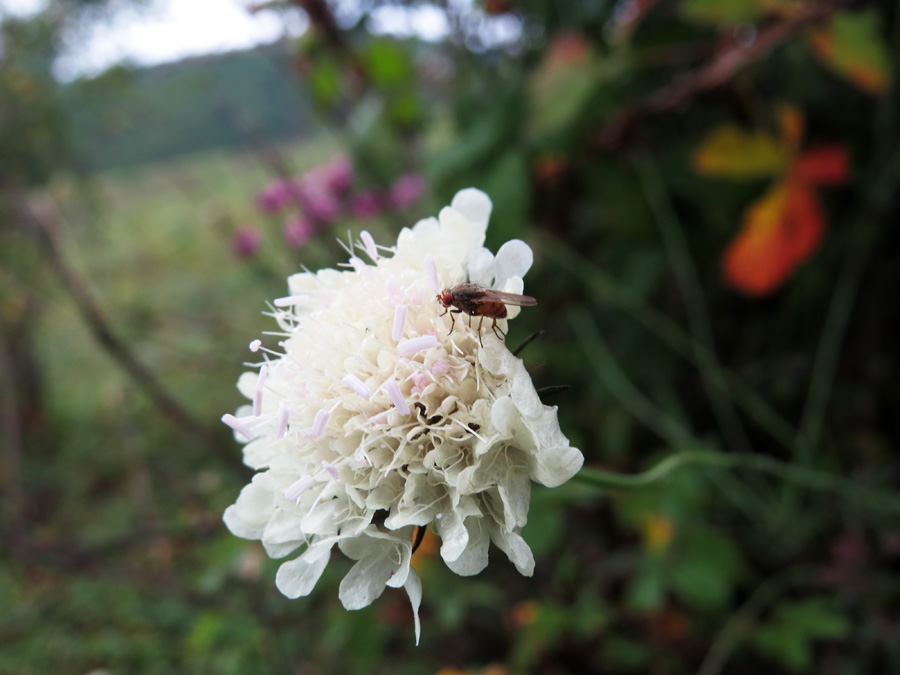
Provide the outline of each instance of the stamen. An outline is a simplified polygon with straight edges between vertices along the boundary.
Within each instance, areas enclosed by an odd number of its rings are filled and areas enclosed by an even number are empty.
[[[400,340],[402,336],[407,316],[407,307],[405,304],[401,304],[396,307],[392,332],[392,339],[396,341]]]
[[[378,254],[376,245],[373,238],[369,232],[364,230],[359,234],[365,246],[368,256],[375,262],[378,258]]]
[[[467,425],[459,420],[455,418],[451,417],[450,419],[455,422],[461,426],[476,437],[483,442],[485,442],[485,439]]]
[[[294,502],[298,500],[301,495],[313,485],[314,479],[309,476],[305,476],[292,483],[284,492],[284,497],[289,501]]]
[[[362,397],[366,399],[370,399],[371,393],[369,389],[359,378],[352,374],[346,374],[342,380],[342,382]]]
[[[260,368],[259,374],[253,399],[253,415],[258,417],[261,413],[261,409],[263,389],[268,371],[268,366],[264,363]]]
[[[366,267],[365,263],[359,258],[355,256],[351,256],[349,260],[350,264],[357,273],[361,273]]]
[[[339,477],[336,467],[324,460],[322,460],[321,465],[336,481]]]
[[[253,439],[255,435],[248,427],[243,424],[232,414],[224,414],[221,418],[222,422],[243,436],[249,441]]]
[[[290,415],[290,410],[285,407],[280,407],[275,429],[276,438],[280,439],[284,437],[286,432]]]
[[[310,297],[308,295],[302,294],[301,295],[285,296],[287,297],[278,298],[273,301],[274,306],[279,307],[286,307],[304,303],[309,301]]]
[[[394,405],[399,412],[404,415],[409,414],[410,410],[405,400],[404,399],[397,383],[397,382],[392,378],[387,381],[386,386],[387,391]]]
[[[250,342],[249,347],[250,351],[256,353],[260,348],[262,344],[261,340],[256,339]]]
[[[435,347],[439,344],[438,338],[433,335],[425,335],[420,337],[404,341],[398,345],[398,352],[403,356],[407,356],[423,350]]]
[[[329,412],[320,409],[316,414],[314,420],[311,430],[305,434],[306,438],[317,438],[323,434],[329,418]]]
[[[428,281],[432,291],[436,293],[441,290],[438,278],[435,262],[433,256],[430,254],[425,257],[425,268]]]

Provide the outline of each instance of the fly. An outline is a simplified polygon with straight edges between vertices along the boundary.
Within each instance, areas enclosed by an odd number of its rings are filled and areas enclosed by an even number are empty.
[[[451,312],[451,333],[455,325],[455,314],[465,313],[471,317],[476,316],[482,317],[478,325],[479,341],[483,345],[481,338],[481,329],[485,318],[491,318],[493,322],[491,327],[498,339],[503,339],[504,335],[497,325],[497,320],[507,317],[507,305],[518,306],[534,306],[538,302],[533,298],[528,296],[503,292],[485,288],[475,284],[465,282],[443,290],[437,295],[437,299],[445,308],[444,314]]]

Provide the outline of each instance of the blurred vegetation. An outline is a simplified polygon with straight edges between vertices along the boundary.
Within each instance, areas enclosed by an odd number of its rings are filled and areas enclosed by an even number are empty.
[[[498,0],[443,6],[450,35],[436,44],[369,34],[366,23],[387,4],[298,0],[259,11],[307,11],[311,28],[290,47],[290,66],[265,51],[198,60],[59,86],[51,70],[69,15],[58,10],[0,24],[0,553],[0,672],[588,673],[900,673],[898,474],[898,237],[900,15],[892,3],[761,0],[598,1]],[[537,260],[526,287],[540,302],[511,324],[510,346],[545,330],[523,353],[538,386],[571,385],[546,402],[558,405],[563,429],[591,465],[631,475],[683,450],[780,460],[792,469],[781,474],[686,467],[640,489],[602,491],[578,479],[553,490],[535,489],[525,537],[538,559],[534,579],[521,578],[500,555],[477,578],[458,578],[445,568],[430,536],[414,559],[424,582],[422,646],[414,648],[408,602],[397,590],[357,613],[342,610],[335,590],[349,563],[333,562],[311,597],[289,602],[273,586],[277,562],[225,531],[220,515],[250,477],[220,416],[241,403],[234,386],[248,342],[273,325],[261,312],[298,267],[334,266],[344,255],[334,240],[366,228],[384,242],[471,184],[488,192],[495,204],[487,246],[518,236],[533,245]],[[287,246],[282,228],[299,214],[295,205],[264,213],[254,198],[272,182],[315,170],[340,152],[353,163],[352,195],[375,195],[378,214],[341,206],[300,248]],[[398,177],[425,176],[425,197],[396,201]],[[254,232],[253,246],[237,244],[241,232]]]

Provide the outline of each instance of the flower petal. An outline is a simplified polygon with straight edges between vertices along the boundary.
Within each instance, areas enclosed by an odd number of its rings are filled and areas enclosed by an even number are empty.
[[[503,244],[499,250],[494,261],[494,273],[493,288],[503,288],[507,281],[513,277],[523,278],[533,264],[534,255],[531,248],[522,240],[514,239]]]
[[[279,568],[276,575],[276,586],[282,594],[291,599],[308,595],[312,591],[330,560],[331,546],[328,546],[324,554],[317,550],[311,548],[297,559],[282,564]]]
[[[458,192],[454,197],[451,203],[451,207],[461,213],[472,223],[477,226],[482,232],[486,231],[488,223],[492,210],[492,204],[490,199],[483,191],[473,188],[468,188]]]

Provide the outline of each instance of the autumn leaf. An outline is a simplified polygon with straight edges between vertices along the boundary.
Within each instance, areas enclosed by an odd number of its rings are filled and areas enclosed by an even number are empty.
[[[816,250],[824,230],[824,219],[820,203],[811,182],[793,171],[746,209],[742,228],[723,255],[725,278],[731,285],[750,295],[760,296],[770,292],[776,288],[804,261]]]
[[[726,124],[713,129],[702,143],[693,156],[693,165],[696,171],[702,174],[741,179],[755,178],[779,173],[787,168],[791,159],[791,150],[783,140],[764,132],[747,130],[737,125]]]
[[[819,146],[806,151],[798,157],[792,169],[803,179],[821,185],[834,185],[842,183],[846,178],[849,170],[847,153],[845,147],[834,145]]]
[[[838,74],[850,80],[858,87],[872,94],[880,94],[886,90],[890,82],[891,75],[889,51],[880,33],[878,16],[874,9],[869,11],[837,14],[825,25],[810,30],[807,38],[814,53],[824,64]]]

